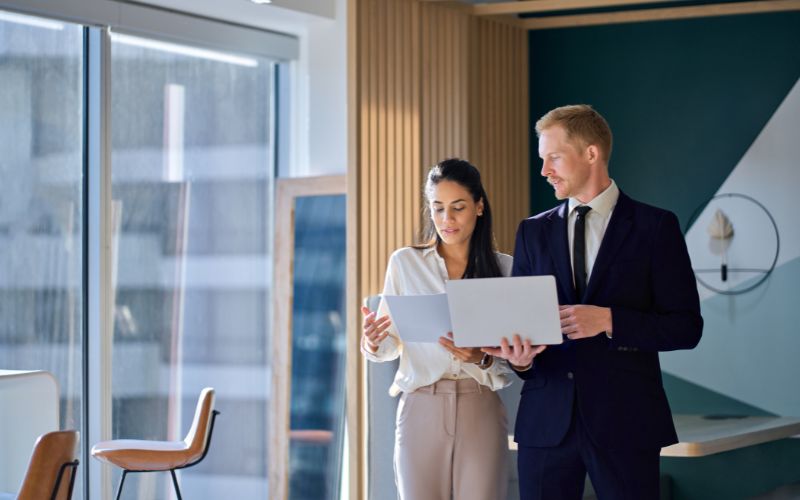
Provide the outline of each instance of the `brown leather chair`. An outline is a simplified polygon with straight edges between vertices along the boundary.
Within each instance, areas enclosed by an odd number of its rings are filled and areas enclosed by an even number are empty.
[[[191,428],[183,441],[155,441],[122,439],[100,442],[94,445],[91,452],[96,459],[122,468],[123,472],[118,488],[116,498],[119,500],[127,473],[132,472],[145,472],[170,471],[173,483],[178,499],[183,500],[175,473],[175,470],[195,465],[204,459],[209,449],[215,420],[220,411],[214,410],[214,388],[204,388],[199,398]]]
[[[39,437],[36,441],[30,461],[18,495],[0,493],[0,498],[16,498],[16,500],[69,500],[72,495],[77,467],[79,462],[76,456],[76,446],[78,438],[78,431],[59,431],[47,433]],[[68,474],[67,469],[72,469]]]

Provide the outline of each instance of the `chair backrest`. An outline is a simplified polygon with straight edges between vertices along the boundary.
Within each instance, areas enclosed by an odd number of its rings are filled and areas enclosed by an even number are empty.
[[[192,425],[184,440],[190,451],[191,456],[190,461],[195,463],[201,459],[205,453],[212,424],[214,410],[215,392],[213,388],[206,387],[202,390],[198,400]]]
[[[71,430],[51,432],[40,436],[36,441],[31,459],[18,496],[18,500],[44,500],[48,499],[63,500],[69,500],[71,497],[75,474],[78,463],[76,453],[76,447],[78,439],[78,431]]]

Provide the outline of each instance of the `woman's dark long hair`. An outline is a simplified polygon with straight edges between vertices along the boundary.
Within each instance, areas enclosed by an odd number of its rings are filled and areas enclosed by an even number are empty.
[[[426,226],[424,230],[423,241],[427,242],[413,247],[419,249],[430,248],[439,244],[441,240],[433,223],[430,212],[430,194],[434,186],[443,180],[455,182],[469,191],[475,204],[483,199],[483,215],[477,218],[475,227],[470,239],[467,267],[462,278],[486,278],[502,276],[496,257],[492,226],[492,215],[489,201],[481,181],[480,173],[477,168],[467,161],[456,158],[450,158],[442,161],[432,167],[428,174],[424,190],[428,202],[425,206],[425,214]]]

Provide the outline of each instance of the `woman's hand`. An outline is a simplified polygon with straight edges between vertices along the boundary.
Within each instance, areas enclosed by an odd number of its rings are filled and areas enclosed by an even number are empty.
[[[446,337],[439,337],[439,344],[461,361],[468,363],[479,363],[483,357],[483,353],[480,348],[460,347],[456,347],[452,339],[452,332],[448,332]]]
[[[377,351],[380,344],[389,334],[387,330],[392,323],[388,315],[376,319],[377,312],[371,311],[366,307],[362,306],[361,311],[364,316],[362,326],[365,346],[373,353]]]
[[[547,345],[542,345],[536,346],[532,345],[528,339],[522,342],[519,335],[515,334],[513,337],[513,343],[510,345],[507,339],[503,336],[500,348],[483,348],[481,351],[506,360],[515,368],[519,370],[524,370],[531,367],[534,357],[546,349]]]

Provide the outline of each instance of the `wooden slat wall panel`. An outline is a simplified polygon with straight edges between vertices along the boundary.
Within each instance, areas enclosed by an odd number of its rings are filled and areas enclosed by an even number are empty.
[[[358,0],[358,32],[361,42],[356,49],[360,89],[356,94],[357,138],[354,172],[359,175],[357,220],[362,226],[358,250],[366,253],[361,260],[362,271],[358,286],[365,290],[379,290],[382,286],[382,277],[388,255],[396,248],[412,243],[420,232],[421,185],[428,167],[443,158],[454,156],[469,158],[469,74],[472,59],[468,49],[473,21],[470,15],[461,11],[411,0]]]
[[[358,310],[362,297],[381,292],[388,257],[394,249],[414,243],[422,226],[422,183],[428,168],[442,158],[457,156],[468,159],[480,168],[493,209],[498,246],[502,251],[511,252],[517,223],[528,214],[528,173],[527,32],[518,27],[490,19],[478,19],[462,8],[416,0],[348,0],[349,41],[350,159],[348,186],[349,267],[348,313],[349,350],[348,357],[348,415],[351,457],[350,486],[352,500],[366,498],[365,453],[364,363],[358,351],[361,318]]]
[[[478,48],[472,52],[470,59],[473,87],[469,92],[470,132],[469,157],[481,170],[492,206],[497,244],[501,251],[512,253],[516,226],[529,213],[529,145],[527,55],[527,32],[507,24],[477,19],[471,34],[473,38],[472,44]]]
[[[469,74],[469,55],[470,15],[462,11],[430,3],[421,3],[420,15],[423,26],[422,37],[422,94],[420,103],[422,110],[421,132],[423,144],[422,169],[417,183],[421,184],[426,169],[443,158],[456,156],[468,158],[467,136],[469,123],[467,118]]]

